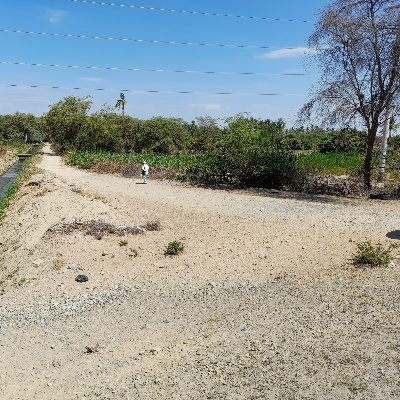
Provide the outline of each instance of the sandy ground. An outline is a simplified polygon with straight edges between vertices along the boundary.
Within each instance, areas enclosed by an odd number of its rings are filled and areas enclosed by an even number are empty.
[[[253,191],[230,191],[196,188],[176,183],[155,181],[143,186],[139,176],[134,179],[90,173],[65,166],[47,147],[40,165],[42,172],[25,185],[0,228],[0,399],[361,399],[400,399],[400,294],[398,290],[400,267],[358,271],[348,263],[358,241],[398,242],[400,238],[400,205],[397,201],[355,200]],[[56,229],[78,221],[83,222],[92,220],[101,221],[119,226],[140,226],[152,221],[159,221],[162,229],[128,236],[105,235],[100,240],[79,230],[66,233]],[[164,256],[167,243],[178,239],[186,245],[182,255]],[[79,273],[88,276],[88,282],[78,284],[74,279]]]

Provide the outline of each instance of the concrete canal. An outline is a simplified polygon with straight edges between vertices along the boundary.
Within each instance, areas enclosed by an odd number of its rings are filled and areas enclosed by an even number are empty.
[[[0,177],[0,201],[4,198],[9,188],[12,184],[18,177],[24,165],[25,160],[21,159],[13,165],[5,174]]]
[[[10,187],[19,176],[24,166],[26,158],[35,153],[36,153],[37,148],[35,145],[28,154],[24,154],[19,156],[19,160],[11,166],[9,170],[0,177],[0,202],[4,198],[7,192]]]

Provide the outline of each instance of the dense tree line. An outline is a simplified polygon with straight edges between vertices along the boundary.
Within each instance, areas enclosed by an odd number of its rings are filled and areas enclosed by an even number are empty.
[[[352,130],[325,131],[317,127],[309,129],[287,130],[282,120],[275,121],[256,119],[244,113],[227,119],[222,127],[212,117],[200,117],[190,123],[178,118],[155,117],[145,120],[117,113],[115,107],[103,106],[99,111],[91,112],[92,102],[91,97],[66,97],[51,106],[47,113],[39,118],[29,114],[20,114],[0,116],[0,138],[12,140],[18,139],[29,142],[47,140],[51,142],[55,150],[64,153],[71,151],[106,151],[114,153],[152,153],[166,155],[192,155],[201,156],[196,164],[192,165],[188,173],[191,178],[199,181],[219,183],[239,183],[256,186],[269,187],[281,187],[298,178],[298,169],[296,151],[314,151],[322,153],[337,152],[361,153],[365,151],[366,138],[364,133]]]
[[[44,133],[43,120],[31,114],[16,113],[12,115],[0,115],[0,141],[22,141],[26,143],[39,142],[43,141],[44,137]]]

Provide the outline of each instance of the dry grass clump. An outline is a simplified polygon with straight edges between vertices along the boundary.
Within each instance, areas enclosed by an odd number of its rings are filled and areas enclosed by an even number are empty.
[[[57,224],[49,229],[48,231],[52,233],[57,233],[68,234],[76,230],[83,231],[87,235],[93,236],[99,239],[106,235],[110,234],[120,236],[131,234],[139,234],[144,233],[144,228],[140,226],[130,227],[125,225],[117,226],[100,220],[96,220],[84,221],[75,220],[71,223],[63,223]]]
[[[99,343],[94,344],[96,345],[90,346],[85,346],[85,353],[89,354],[98,353],[100,348],[100,347]]]
[[[161,229],[161,224],[159,220],[153,220],[155,221],[150,221],[146,223],[143,227],[146,231],[160,231]]]
[[[52,269],[55,271],[59,271],[65,267],[66,263],[66,262],[61,253],[57,253],[56,258],[53,260],[52,265]]]

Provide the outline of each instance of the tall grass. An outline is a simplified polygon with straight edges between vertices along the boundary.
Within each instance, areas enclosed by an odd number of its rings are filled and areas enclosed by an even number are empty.
[[[353,175],[361,171],[363,164],[363,155],[359,154],[337,153],[331,153],[323,154],[314,152],[309,154],[298,154],[298,165],[303,169],[317,173],[336,175]]]
[[[7,140],[0,138],[0,151],[11,151],[15,153],[24,153],[26,152],[30,149],[32,145],[31,144],[27,144],[19,140]]]
[[[216,172],[214,167],[215,161],[214,157],[186,155],[164,155],[148,153],[117,153],[102,151],[69,151],[66,156],[66,163],[79,168],[91,169],[97,172],[108,173],[130,173],[140,170],[139,166],[145,161],[149,164],[154,177],[174,179],[199,179],[205,174],[207,179],[214,176]],[[296,152],[295,164],[299,171],[317,175],[331,175],[338,176],[342,175],[361,176],[363,167],[364,154],[334,153],[323,154],[316,152],[308,153]],[[400,155],[388,151],[387,166],[387,179],[399,180]],[[376,170],[379,159],[378,153],[373,157],[374,170]],[[217,167],[218,173],[222,172]]]
[[[116,153],[100,151],[71,151],[67,153],[66,162],[70,165],[85,169],[90,169],[99,163],[105,163],[116,164],[121,166],[125,165],[129,165],[133,163],[142,164],[144,160],[149,164],[152,169],[157,168],[161,168],[173,170],[179,170],[195,163],[199,156],[177,155],[169,155],[149,154],[143,153],[139,154],[129,153]]]
[[[71,151],[67,153],[66,162],[70,165],[84,169],[90,169],[100,164],[104,165],[125,166],[135,163],[140,164],[146,161],[151,166],[153,170],[159,168],[174,171],[184,170],[188,167],[196,165],[206,157],[202,156],[180,155],[164,155],[143,153],[139,154],[129,153],[116,153],[101,151]],[[362,168],[363,162],[363,156],[358,154],[335,153],[323,154],[314,152],[309,154],[297,154],[297,160],[298,166],[304,170],[312,171],[316,173],[338,175],[347,175],[354,174]]]

